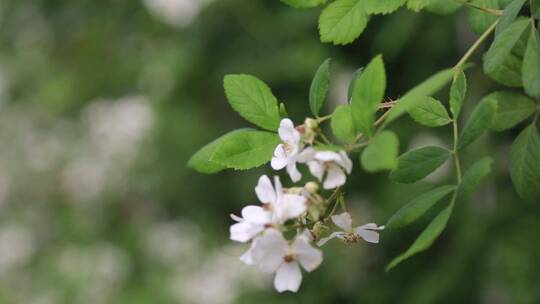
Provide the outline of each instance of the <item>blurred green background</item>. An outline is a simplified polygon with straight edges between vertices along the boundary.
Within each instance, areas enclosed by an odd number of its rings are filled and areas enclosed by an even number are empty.
[[[454,64],[476,38],[469,28],[465,9],[451,15],[417,14],[403,9],[392,15],[373,18],[361,38],[346,48],[320,44],[316,27],[319,9],[295,10],[275,0],[31,0],[0,0],[0,303],[42,304],[71,303],[441,303],[540,303],[540,204],[516,198],[507,173],[508,148],[521,126],[512,131],[483,137],[465,152],[465,167],[486,154],[495,156],[494,172],[469,201],[459,203],[446,231],[431,249],[407,261],[389,273],[384,272],[385,263],[408,247],[430,218],[401,231],[385,231],[378,246],[363,243],[350,247],[334,241],[324,248],[325,259],[321,267],[305,277],[299,294],[278,294],[273,290],[270,277],[241,264],[237,258],[248,246],[228,241],[229,213],[238,213],[244,204],[257,202],[253,189],[260,174],[275,174],[269,167],[205,176],[186,168],[187,159],[203,145],[229,130],[249,126],[226,104],[221,79],[228,73],[252,73],[270,85],[297,124],[308,115],[307,100],[310,80],[323,59],[333,57],[331,93],[325,113],[344,101],[352,72],[382,52],[388,75],[388,98],[396,98],[429,75]],[[426,189],[451,180],[451,166],[445,166],[417,185],[400,185],[389,182],[385,174],[369,175],[361,171],[355,158],[355,167],[345,194],[357,224],[373,221],[382,224],[403,204]],[[391,127],[401,137],[400,152],[425,144],[450,144],[449,129],[423,129],[405,117]],[[469,88],[467,112],[487,93],[498,87],[483,75],[478,65],[468,70]],[[446,102],[446,91],[438,96]]]

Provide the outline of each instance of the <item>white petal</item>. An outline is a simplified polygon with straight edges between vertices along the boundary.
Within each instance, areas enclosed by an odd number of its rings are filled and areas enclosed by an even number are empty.
[[[323,184],[323,188],[326,189],[332,189],[336,188],[345,184],[346,180],[346,175],[342,170],[341,168],[334,164],[332,164],[328,166],[326,179],[325,180]]]
[[[275,170],[280,170],[284,168],[287,164],[288,162],[288,158],[285,151],[284,150],[283,144],[279,144],[276,148],[274,152],[274,155],[271,161],[271,167]]]
[[[300,152],[297,158],[297,161],[301,163],[306,163],[313,160],[314,156],[316,152],[313,148],[310,147],[305,149],[301,152]]]
[[[302,237],[297,237],[294,243],[295,251],[296,255],[296,259],[302,266],[306,271],[310,272],[317,268],[321,263],[323,258],[322,253],[319,249],[313,247]]]
[[[290,177],[293,182],[297,182],[301,179],[301,175],[296,166],[296,162],[293,160],[287,164],[287,171]]]
[[[335,225],[342,229],[343,231],[348,232],[352,232],[352,219],[349,213],[345,212],[338,215],[333,215],[331,218]]]
[[[282,292],[287,291],[297,292],[300,286],[302,280],[302,276],[300,268],[297,262],[291,262],[289,263],[283,263],[278,269],[274,281],[274,286],[278,292]]]
[[[291,120],[286,118],[281,120],[279,129],[278,130],[279,135],[282,140],[282,141],[287,142],[291,144],[296,144],[299,142],[300,138],[300,133],[294,128],[294,124]]]
[[[283,198],[279,203],[275,205],[275,211],[277,215],[281,222],[283,222],[289,219],[295,218],[300,216],[306,211],[307,207],[305,203],[306,198],[300,195],[284,194]]]
[[[352,166],[353,166],[352,162],[348,156],[344,151],[342,151],[338,154],[340,154],[342,160],[339,162],[340,166],[342,166],[348,174],[350,174],[352,170]]]
[[[322,246],[330,240],[337,237],[340,238],[341,238],[346,234],[343,232],[335,232],[331,234],[328,237],[320,239],[317,243],[317,246],[321,247]]]
[[[321,163],[317,161],[309,161],[307,164],[310,171],[312,175],[316,177],[320,182],[322,178],[324,173],[324,168],[325,170],[324,164]]]
[[[259,233],[264,230],[264,226],[255,224],[245,221],[231,225],[230,230],[230,239],[234,241],[242,242],[246,242],[250,240]]]
[[[275,199],[273,202],[275,203],[279,201],[281,201],[283,194],[283,189],[282,185],[278,176],[274,176],[275,193],[276,195]]]
[[[340,162],[342,161],[341,157],[338,153],[331,151],[320,151],[315,153],[315,159],[326,162],[332,161],[333,162]]]
[[[243,220],[244,219],[234,214],[230,214],[231,219],[237,222],[242,222]]]
[[[360,228],[372,230],[384,230],[385,228],[385,226],[378,226],[377,224],[373,223],[369,223],[358,227],[356,228]]]
[[[259,180],[257,186],[255,187],[255,191],[259,200],[263,203],[274,203],[276,200],[276,194],[273,188],[269,178],[265,175],[264,175],[259,178]]]
[[[366,241],[372,243],[378,243],[379,241],[379,233],[375,231],[365,229],[361,227],[357,227],[356,229],[356,233]]]
[[[271,219],[271,214],[267,211],[261,207],[257,206],[253,206],[249,205],[251,206],[247,206],[242,209],[242,216],[244,220],[249,222],[252,223],[263,225],[269,223]]]
[[[250,247],[239,259],[247,265],[254,265],[254,261],[252,255],[252,248],[254,247]]]
[[[274,229],[267,229],[263,235],[259,237],[254,241],[254,245],[252,253],[253,261],[258,264],[261,271],[268,273],[272,273],[276,271],[279,266],[284,262],[284,258],[289,248],[288,242],[284,238],[280,232]]]

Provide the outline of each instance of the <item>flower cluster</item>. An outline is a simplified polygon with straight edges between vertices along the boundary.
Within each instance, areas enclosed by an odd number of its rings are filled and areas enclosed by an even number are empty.
[[[276,176],[273,184],[268,176],[264,175],[259,178],[255,191],[261,205],[247,205],[242,209],[241,216],[230,215],[235,222],[230,228],[230,238],[236,242],[250,243],[250,249],[239,258],[248,265],[257,265],[262,272],[275,273],[274,286],[277,291],[298,291],[302,280],[301,267],[308,272],[315,270],[320,264],[323,258],[321,250],[315,247],[311,243],[318,240],[317,245],[321,246],[332,238],[338,238],[347,243],[354,243],[362,239],[371,243],[378,243],[379,239],[378,231],[385,229],[373,223],[353,228],[351,216],[345,212],[339,215],[333,215],[337,205],[339,187],[345,184],[347,176],[352,171],[352,163],[345,151],[335,151],[314,145],[318,130],[317,121],[308,119],[304,125],[295,128],[291,119],[282,119],[278,132],[282,142],[276,147],[270,166],[276,170],[285,169],[293,182],[301,181],[302,176],[296,164],[306,164],[311,174],[322,184],[324,190],[335,190],[327,199],[319,193],[319,184],[313,181],[306,183],[303,187],[283,188],[280,179]],[[344,231],[335,232],[324,238],[319,238],[327,228],[324,224],[329,218]],[[296,230],[296,235],[289,240],[285,236]]]

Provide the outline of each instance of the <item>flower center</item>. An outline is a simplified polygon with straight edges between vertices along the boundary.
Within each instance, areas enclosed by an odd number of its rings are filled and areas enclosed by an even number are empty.
[[[343,238],[343,240],[344,242],[349,244],[356,243],[361,239],[360,236],[354,233],[347,233]]]
[[[292,254],[287,254],[289,255],[285,255],[284,258],[283,258],[286,263],[290,263],[294,261],[295,260],[295,256]]]

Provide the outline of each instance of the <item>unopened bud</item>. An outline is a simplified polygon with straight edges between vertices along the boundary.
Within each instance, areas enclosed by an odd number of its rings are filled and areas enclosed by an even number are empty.
[[[313,194],[317,193],[319,189],[319,185],[315,182],[308,182],[307,184],[306,182],[305,189],[309,192],[307,193]]]
[[[316,130],[314,129],[318,128],[318,124],[317,120],[310,118],[306,118],[304,123],[307,129],[310,130]]]

